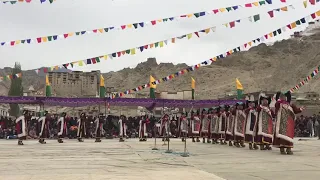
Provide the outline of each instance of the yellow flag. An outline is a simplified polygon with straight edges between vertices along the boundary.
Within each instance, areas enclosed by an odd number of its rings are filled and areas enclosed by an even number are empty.
[[[154,77],[150,75],[150,88],[156,89],[156,85],[155,85],[151,83],[155,81],[155,79],[153,78]]]
[[[253,2],[252,4],[256,6],[259,6],[259,2]]]
[[[306,9],[308,2],[307,1],[303,1],[304,6]]]
[[[104,79],[102,75],[100,75],[100,87],[104,87],[105,85]]]
[[[196,82],[191,76],[191,87],[193,90],[194,88],[195,90]]]
[[[50,86],[50,84],[49,79],[47,74],[46,76],[46,86]]]
[[[242,85],[238,79],[237,77],[236,79],[236,86],[237,90],[243,90],[243,86]]]

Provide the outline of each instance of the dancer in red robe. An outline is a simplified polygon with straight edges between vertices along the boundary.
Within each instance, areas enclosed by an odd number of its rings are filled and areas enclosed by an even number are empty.
[[[295,114],[301,113],[302,112],[304,108],[299,108],[295,105],[291,103],[291,94],[288,90],[288,92],[284,94],[280,92],[276,93],[276,97],[277,103],[276,101],[275,108],[276,120],[274,137],[273,142],[273,146],[279,148],[280,148],[281,155],[282,154],[286,154],[291,155],[293,154],[292,150],[293,146],[294,131],[295,123]]]
[[[147,124],[151,123],[150,122],[147,116],[148,115],[145,115],[140,117],[141,118],[139,122],[139,141],[147,141],[148,134],[147,129]]]
[[[244,140],[244,132],[245,128],[246,116],[245,111],[244,113],[245,104],[241,102],[237,103],[236,104],[236,109],[233,113],[235,116],[234,133],[234,145],[237,147],[245,147]]]
[[[80,118],[78,120],[78,129],[77,134],[78,142],[83,142],[83,139],[81,138],[86,137],[86,129],[87,129],[86,127],[87,117],[85,113],[81,113],[80,116]]]
[[[58,131],[57,136],[58,134],[58,141],[59,143],[63,143],[63,139],[66,135],[67,137],[67,129],[68,131],[67,125],[67,121],[68,117],[67,119],[66,114],[67,113],[63,112],[57,122]]]
[[[181,137],[183,143],[185,141],[188,134],[188,120],[186,116],[186,114],[187,113],[183,112],[180,117],[179,120],[179,137]]]
[[[39,129],[39,143],[44,144],[46,144],[45,138],[46,139],[50,137],[50,123],[52,119],[50,114],[46,111],[45,111],[43,116],[42,117],[38,119]]]
[[[226,137],[226,141],[230,142],[229,143],[229,146],[233,146],[232,141],[233,143],[234,137],[234,126],[235,116],[232,112],[236,111],[235,110],[235,106],[230,106],[229,111],[227,113],[227,120]]]
[[[247,107],[245,110],[246,117],[245,126],[245,137],[244,141],[247,143],[249,143],[249,149],[252,150],[254,149],[255,150],[259,149],[256,143],[255,142],[255,134],[256,130],[257,114],[256,107],[258,102],[256,101],[250,100],[252,101],[247,101]]]
[[[191,112],[191,116],[190,127],[189,136],[192,137],[192,142],[200,142],[199,137],[200,131],[200,127],[201,121],[199,117],[199,112],[197,111],[193,111]],[[195,139],[196,137],[196,141]]]
[[[162,141],[169,141],[169,137],[171,133],[170,132],[170,118],[168,114],[169,114],[168,110],[166,108],[164,111],[164,114],[160,120],[160,136],[162,137]]]
[[[26,140],[26,137],[28,133],[27,130],[27,122],[31,119],[31,115],[30,115],[29,111],[25,110],[23,113],[23,115],[17,118],[15,122],[16,122],[16,128],[18,139],[18,145],[24,145],[23,142],[23,140]]]
[[[203,143],[205,143],[206,142],[206,138],[207,138],[207,143],[211,143],[210,138],[209,132],[210,122],[209,115],[206,109],[203,109],[202,111],[201,120],[201,124],[200,137],[204,138],[203,139]]]
[[[127,137],[126,131],[127,131],[126,121],[127,123],[127,118],[123,115],[121,115],[119,121],[118,120],[119,128],[119,142],[124,142],[125,140],[123,139]]]
[[[272,142],[273,134],[273,117],[275,116],[273,111],[271,110],[269,106],[271,102],[271,97],[262,95],[261,94],[259,102],[259,106],[257,108],[258,116],[256,130],[256,135],[255,139],[256,143],[260,146],[260,150],[272,150],[271,146]]]
[[[101,112],[97,118],[96,118],[94,122],[95,126],[95,142],[101,142],[101,137],[103,136],[104,128],[103,130],[103,126],[105,119],[105,117]]]
[[[219,112],[220,108],[218,107],[213,107],[212,112],[210,124],[210,132],[211,136],[212,144],[218,144],[218,140],[219,138],[218,133],[219,123],[218,125],[219,121]]]
[[[218,127],[219,127],[218,130],[218,137],[220,141],[220,144],[223,145],[227,144],[225,139],[226,137],[226,132],[227,116],[227,112],[229,107],[224,105],[221,105],[220,107],[220,111]]]

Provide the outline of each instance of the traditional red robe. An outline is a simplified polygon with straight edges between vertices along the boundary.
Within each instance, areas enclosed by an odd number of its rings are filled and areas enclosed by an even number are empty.
[[[301,108],[297,108],[294,104],[289,104],[288,102],[280,100],[276,102],[275,107],[276,120],[274,137],[273,141],[273,145],[280,148],[283,147],[288,148],[292,148],[293,146],[294,131],[295,123],[295,114],[302,112]]]
[[[273,121],[274,113],[268,106],[264,106],[260,105],[257,108],[258,116],[256,130],[256,135],[255,140],[257,144],[272,144],[273,132]]]

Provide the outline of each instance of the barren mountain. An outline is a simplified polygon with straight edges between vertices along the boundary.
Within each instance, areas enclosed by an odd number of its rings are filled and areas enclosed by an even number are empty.
[[[210,66],[202,67],[195,71],[174,79],[169,82],[162,83],[157,86],[157,91],[173,91],[190,89],[190,76],[194,77],[196,81],[196,91],[200,99],[211,98],[216,98],[232,91],[235,91],[235,78],[239,78],[243,85],[246,92],[267,91],[287,90],[293,87],[313,71],[320,64],[320,33],[298,39],[290,39],[277,42],[272,46],[268,46],[262,44],[245,52],[236,53],[222,60],[212,63]],[[154,58],[150,58],[146,61],[139,64],[134,68],[128,68],[115,72],[110,72],[103,74],[107,85],[114,87],[118,92],[137,87],[139,85],[143,85],[149,81],[149,75],[151,74],[158,79],[174,73],[186,67],[186,64],[181,64],[175,65],[171,63],[162,63],[158,64]],[[33,71],[24,71],[23,78],[23,85],[26,88],[32,84],[36,89],[44,87],[44,76],[39,76]],[[313,91],[317,91],[320,86],[319,76],[316,76],[310,83],[301,88],[299,92]],[[9,82],[0,82],[0,94],[3,95],[7,94]],[[0,71],[2,76],[3,70],[6,74],[10,74],[10,69],[6,68]],[[144,90],[141,92],[146,92],[149,90]]]

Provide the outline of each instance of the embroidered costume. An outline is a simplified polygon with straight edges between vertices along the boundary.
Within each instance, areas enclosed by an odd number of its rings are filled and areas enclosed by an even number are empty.
[[[244,111],[244,104],[241,102],[236,104],[236,109],[234,113],[235,117],[234,132],[234,145],[237,147],[245,147],[244,142],[244,134],[246,118],[246,115]]]
[[[200,142],[199,138],[200,128],[201,121],[199,117],[199,113],[197,110],[197,112],[195,111],[190,112],[192,113],[191,115],[190,130],[189,134],[191,134],[188,136],[192,137],[192,142]],[[195,139],[196,137],[196,141]]]
[[[183,142],[185,141],[188,134],[188,128],[189,130],[188,126],[189,122],[188,124],[188,120],[185,113],[182,113],[180,118],[179,119],[179,138],[180,136]]]
[[[58,141],[59,143],[63,143],[63,138],[67,136],[68,133],[67,122],[66,114],[67,113],[63,112],[57,122],[58,131],[57,136],[58,134]]]
[[[83,142],[83,139],[82,138],[86,136],[86,124],[87,118],[85,113],[81,113],[80,118],[78,120],[78,129],[77,134],[78,140],[79,142]]]
[[[104,120],[105,118],[103,114],[99,114],[99,116],[95,119],[94,123],[95,127],[95,135],[96,137],[95,142],[101,142],[101,138],[103,135],[104,130],[103,127]]]
[[[201,117],[201,124],[200,137],[204,138],[203,139],[203,143],[205,143],[206,141],[205,139],[207,138],[207,142],[207,143],[211,143],[210,139],[209,139],[210,137],[209,132],[210,122],[209,115],[206,109],[203,109]]]
[[[269,150],[273,149],[269,146],[272,144],[273,132],[273,121],[274,113],[270,108],[269,106],[271,102],[271,97],[265,96],[260,96],[259,105],[257,108],[258,116],[256,130],[256,135],[255,139],[257,144],[260,145],[260,150]]]
[[[276,120],[274,137],[273,142],[273,146],[279,148],[280,148],[281,155],[282,154],[287,154],[292,155],[293,153],[291,149],[293,148],[294,129],[295,125],[295,114],[301,113],[303,109],[299,108],[297,108],[294,104],[290,104],[291,100],[291,94],[288,90],[288,92],[284,94],[280,92],[278,92],[276,97],[277,103],[276,101],[275,108]],[[286,147],[286,151],[285,153],[285,149]]]
[[[245,127],[245,139],[244,141],[248,143],[249,143],[249,149],[253,150],[253,149],[257,150],[258,148],[257,144],[255,142],[256,129],[257,115],[258,115],[256,110],[257,102],[252,100],[251,101],[247,101],[247,107],[248,107],[245,111],[246,116]]]
[[[229,143],[229,146],[233,146],[232,141],[233,143],[234,137],[234,128],[235,116],[232,112],[236,111],[235,110],[235,106],[230,106],[230,108],[228,112],[227,113],[227,120],[226,137],[226,141],[230,142]]]
[[[141,118],[139,122],[139,141],[147,141],[148,134],[147,129],[147,125],[149,122],[149,118],[148,120],[147,116],[143,116],[139,117]]]
[[[127,135],[126,132],[127,129],[126,124],[126,117],[123,115],[121,115],[119,121],[118,120],[119,128],[119,142],[124,142],[124,137],[125,139]]]
[[[15,122],[16,124],[16,129],[18,137],[18,145],[24,145],[23,142],[23,140],[26,140],[27,132],[27,122],[29,119],[30,118],[29,111],[25,110],[23,113],[23,115],[17,118]]]
[[[223,105],[221,106],[220,107],[219,119],[218,124],[218,137],[220,141],[221,146],[222,145],[227,144],[225,140],[226,127],[227,119],[227,115],[226,111],[228,111],[228,106]]]
[[[219,114],[220,108],[218,107],[214,107],[212,110],[211,116],[210,119],[211,120],[210,123],[210,130],[212,142],[212,144],[214,144],[218,143],[219,135],[218,136],[219,122]]]
[[[47,111],[45,111],[43,116],[42,117],[38,119],[39,135],[39,143],[44,144],[46,144],[45,139],[50,137],[50,124],[51,118]]]

